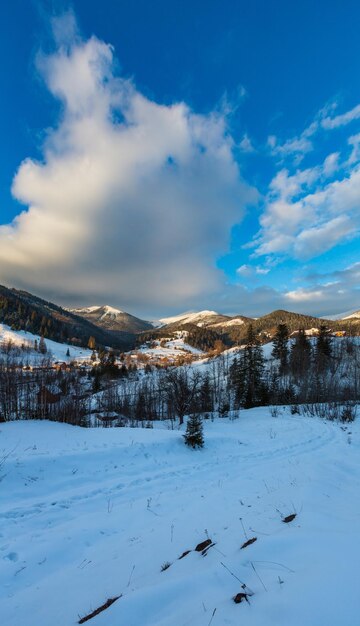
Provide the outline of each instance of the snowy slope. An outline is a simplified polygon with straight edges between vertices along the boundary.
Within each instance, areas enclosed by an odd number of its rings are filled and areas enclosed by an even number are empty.
[[[359,310],[350,314],[343,318],[344,319],[360,319],[360,310]]]
[[[334,320],[343,320],[360,319],[360,310],[356,310],[358,311],[352,311],[342,312],[344,313],[328,316],[327,315],[327,319]]]
[[[163,318],[156,322],[152,322],[154,327],[158,327],[177,324],[187,324],[191,323],[200,327],[204,326],[209,328],[230,327],[243,325],[247,321],[251,321],[250,319],[242,316],[236,316],[232,317],[214,311],[204,310],[205,311],[185,313],[170,317]]]
[[[239,420],[206,422],[206,448],[198,452],[185,448],[180,432],[162,429],[81,429],[65,425],[43,422],[17,422],[0,425],[1,458],[9,454],[1,467],[0,512],[0,615],[5,626],[70,626],[114,596],[123,595],[117,602],[88,623],[92,626],[208,626],[216,608],[212,625],[281,626],[348,626],[357,624],[360,606],[357,577],[360,554],[360,501],[358,497],[360,478],[360,424],[351,424],[351,435],[336,424],[286,415],[272,419],[267,408],[241,412]],[[232,597],[242,590],[239,578],[254,592],[249,603],[233,604]],[[195,546],[209,536],[216,543],[204,556],[194,551]],[[297,517],[289,524],[283,523],[282,516],[297,512]],[[245,549],[240,549],[246,538],[257,537],[257,541]],[[166,561],[172,564],[166,571],[159,571]],[[185,550],[192,550],[185,558],[177,560]]]
[[[47,356],[51,358],[53,362],[58,361],[63,361],[67,362],[72,360],[81,361],[90,359],[92,351],[87,349],[61,343],[60,343],[47,339],[45,341],[48,351]],[[4,324],[0,324],[0,344],[10,341],[16,346],[23,346],[33,347],[35,339],[39,344],[40,336],[24,331],[14,331],[10,329],[10,327]],[[31,363],[33,363],[44,357],[36,352],[32,352],[23,357]],[[69,349],[70,354],[69,358],[66,354]]]
[[[120,315],[124,313],[124,312],[108,305],[97,305],[93,306],[75,309],[71,309],[72,312],[79,315],[84,314],[99,312],[102,318],[109,317],[116,319]]]
[[[157,340],[152,342],[152,348],[147,344],[142,345],[136,352],[140,352],[149,356],[150,357],[178,357],[190,354],[198,356],[206,354],[204,352],[186,343],[186,337],[179,336],[174,339],[163,340],[161,341]]]
[[[244,320],[240,318],[232,318],[227,321],[223,322],[219,322],[211,325],[213,329],[214,328],[219,327],[223,327],[240,326],[244,324]]]
[[[158,321],[163,325],[173,324],[179,322],[184,323],[182,324],[188,323],[197,324],[202,322],[210,317],[214,317],[219,315],[216,311],[203,310],[205,311],[185,313],[178,315],[170,317],[163,318]]]

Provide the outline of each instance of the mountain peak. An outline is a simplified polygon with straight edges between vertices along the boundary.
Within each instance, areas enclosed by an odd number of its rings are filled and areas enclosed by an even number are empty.
[[[135,333],[150,329],[152,326],[150,323],[133,316],[123,311],[109,305],[94,305],[94,306],[72,309],[73,313],[82,317],[90,321],[101,328],[108,330]]]

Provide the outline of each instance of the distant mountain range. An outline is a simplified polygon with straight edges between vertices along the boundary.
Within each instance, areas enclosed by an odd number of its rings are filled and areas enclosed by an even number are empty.
[[[260,334],[263,340],[271,339],[280,323],[286,324],[291,333],[302,328],[306,330],[317,329],[323,324],[335,331],[345,330],[352,333],[360,334],[360,312],[354,313],[341,320],[331,320],[282,310],[278,310],[257,318],[251,318],[239,315],[233,317],[220,314],[214,311],[203,311],[192,313],[186,313],[171,317],[160,319],[155,328],[140,335],[138,341],[154,338],[164,337],[177,331],[188,330],[193,345],[200,346],[208,345],[215,342],[217,337],[228,345],[243,343],[250,323],[256,332]]]
[[[208,310],[184,313],[174,316],[161,318],[156,322],[150,322],[108,305],[99,305],[67,310],[57,305],[42,299],[27,292],[0,286],[0,322],[6,324],[15,330],[25,330],[52,340],[69,343],[76,345],[87,346],[91,337],[95,340],[96,344],[110,347],[124,351],[132,348],[137,343],[153,338],[165,337],[181,330],[187,330],[205,345],[220,339],[229,345],[240,343],[245,337],[249,324],[253,325],[255,331],[262,333],[264,338],[273,336],[279,323],[286,323],[291,333],[300,328],[308,329],[317,328],[324,323],[334,330],[346,330],[360,335],[360,310],[330,319],[325,319],[279,310],[257,318],[251,318],[241,315],[231,316]]]

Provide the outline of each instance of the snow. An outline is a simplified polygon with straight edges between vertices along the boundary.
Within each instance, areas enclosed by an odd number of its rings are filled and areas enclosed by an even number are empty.
[[[343,318],[345,319],[359,319],[360,317],[360,311],[357,311],[353,313]]]
[[[164,339],[151,342],[154,347],[150,347],[147,343],[141,346],[138,351],[152,358],[162,357],[177,358],[180,356],[191,354],[197,356],[204,355],[204,352],[186,343],[186,338],[179,330],[175,339]]]
[[[225,322],[221,322],[214,324],[211,325],[212,328],[219,327],[229,327],[239,325],[243,325],[244,323],[244,321],[242,319],[238,318],[233,318],[235,319],[231,319]]]
[[[310,336],[317,335],[319,333],[319,329],[314,327],[313,328],[307,329],[303,332],[305,332],[305,335]]]
[[[155,429],[82,429],[62,424],[43,422],[14,422],[0,425],[0,459],[7,456],[0,470],[0,613],[5,626],[71,626],[111,597],[124,594],[117,602],[88,623],[95,626],[208,626],[215,608],[212,626],[245,624],[249,626],[333,626],[357,624],[360,605],[358,590],[360,487],[360,426],[356,421],[347,429],[338,424],[281,413],[279,418],[271,418],[267,407],[241,412],[238,421],[220,420],[205,423],[205,448],[196,452],[185,447],[180,431],[167,430],[163,422]],[[177,557],[209,536],[215,543],[205,557],[193,551],[180,561]],[[232,597],[242,589],[238,577],[254,592],[249,603],[233,604]],[[258,541],[243,550],[239,549],[246,539],[256,536]],[[287,525],[281,517],[296,512],[298,517]],[[172,566],[161,573],[161,566],[168,561]]]
[[[219,314],[214,311],[205,310],[198,312],[191,312],[185,313],[171,317],[163,318],[159,320],[160,324],[165,325],[175,323],[180,321],[184,323],[195,323],[200,322],[205,318],[212,316],[218,316]]]
[[[84,307],[86,308],[71,309],[72,312],[76,314],[85,314],[97,312],[101,312],[102,314],[101,319],[109,316],[115,319],[119,315],[123,315],[123,311],[115,308],[108,305],[94,305],[96,306]]]
[[[356,310],[358,311],[347,311],[340,314],[326,316],[326,319],[333,320],[338,320],[355,319],[360,318],[360,310]]]
[[[63,343],[53,341],[46,338],[45,341],[47,348],[47,352],[46,357],[51,358],[52,362],[60,361],[69,362],[75,360],[79,362],[84,361],[89,361],[93,351],[87,349]],[[5,324],[0,324],[0,345],[9,341],[11,341],[15,346],[20,347],[23,345],[33,348],[35,339],[39,345],[40,336],[24,331],[15,331]],[[34,351],[20,356],[25,361],[34,364],[45,357],[45,356]],[[69,349],[70,357],[66,354]]]

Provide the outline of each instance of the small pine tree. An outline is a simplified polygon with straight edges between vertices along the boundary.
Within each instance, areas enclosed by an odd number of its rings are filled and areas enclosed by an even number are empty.
[[[202,421],[200,416],[196,414],[192,414],[188,420],[187,425],[186,432],[184,436],[185,444],[193,448],[202,448],[204,445],[203,426]]]
[[[66,356],[69,357],[70,357],[70,352],[69,347],[66,352]]]
[[[101,390],[101,385],[100,374],[98,370],[96,368],[94,375],[94,377],[92,385],[92,389],[93,393],[96,393]]]

